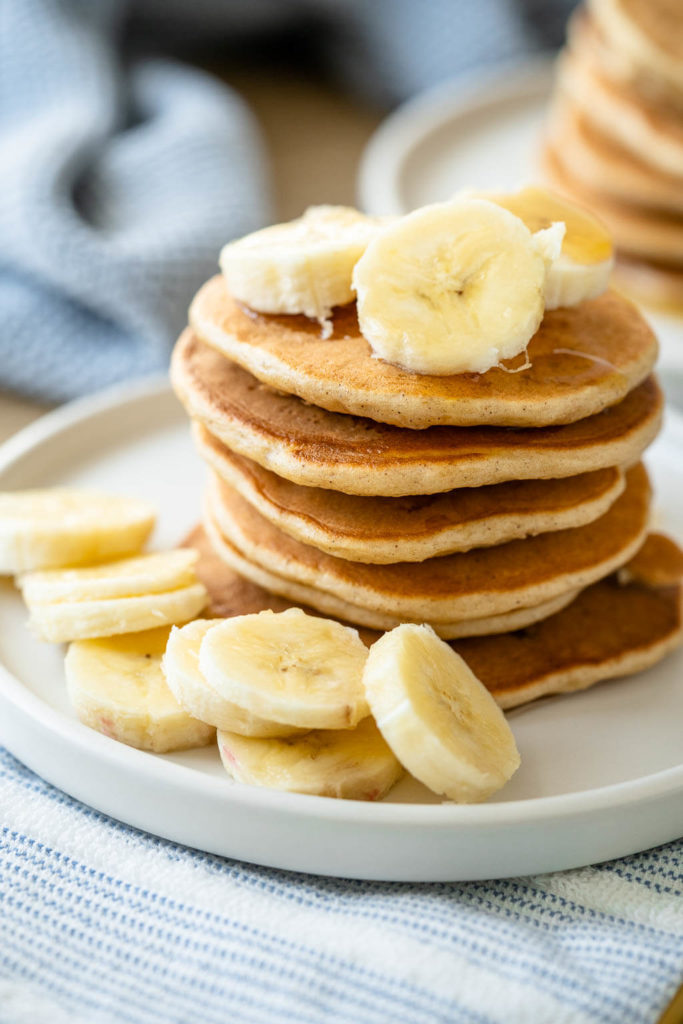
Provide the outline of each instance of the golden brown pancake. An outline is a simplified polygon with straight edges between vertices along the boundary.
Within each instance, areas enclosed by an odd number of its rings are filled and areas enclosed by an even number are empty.
[[[569,175],[590,188],[609,195],[628,204],[683,213],[683,165],[679,175],[667,174],[651,166],[646,159],[646,154],[635,155],[594,127],[590,120],[568,100],[560,97],[553,105],[549,119],[549,137]]]
[[[191,305],[190,322],[196,334],[265,383],[328,410],[367,417],[380,422],[416,429],[437,425],[541,426],[572,422],[597,413],[619,401],[649,374],[656,360],[657,344],[652,331],[634,306],[612,291],[574,307],[549,311],[527,349],[531,367],[514,374],[495,367],[484,374],[433,376],[414,374],[373,357],[370,347],[359,331],[355,305],[336,309],[331,337],[322,338],[320,325],[302,316],[280,316],[252,313],[231,298],[220,275],[205,284]]]
[[[679,0],[588,0],[589,10],[613,49],[619,49],[627,59],[650,75],[660,80],[679,95],[683,92],[683,11]]]
[[[211,618],[228,618],[238,615],[251,614],[266,610],[281,612],[294,606],[290,600],[278,596],[241,575],[229,567],[223,558],[217,555],[203,528],[199,525],[182,541],[182,546],[192,547],[198,551],[199,557],[196,567],[197,576],[206,588],[210,599],[209,605],[202,614]],[[365,644],[369,646],[381,635],[376,631],[356,627]],[[311,615],[321,614],[303,603],[298,605]]]
[[[571,52],[583,54],[593,67],[600,68],[606,78],[619,87],[633,94],[644,97],[654,104],[683,110],[683,92],[662,79],[656,72],[656,68],[647,68],[634,62],[623,49],[609,38],[594,17],[581,4],[570,17],[567,27],[567,44]]]
[[[355,561],[378,563],[414,561],[478,547],[485,547],[536,534],[584,525],[603,515],[624,489],[623,471],[615,467],[564,479],[536,481],[513,481],[488,487],[459,489],[441,494],[398,498],[354,496],[314,487],[301,487],[232,452],[197,424],[194,437],[201,455],[219,475],[272,524],[298,540],[333,555]]]
[[[612,577],[586,588],[567,608],[537,625],[517,633],[456,641],[453,645],[504,708],[513,708],[545,695],[586,688],[599,681],[643,670],[659,660],[681,642],[683,631],[680,584],[654,588],[641,584],[618,585]],[[243,579],[214,554],[202,530],[198,528],[185,542],[199,550],[198,574],[209,591],[211,602],[208,614],[225,617],[255,612],[268,608],[280,612],[292,604]],[[379,634],[361,631],[364,641],[370,645]],[[653,561],[650,571],[661,571]]]
[[[638,258],[667,261],[683,268],[683,214],[676,214],[653,210],[620,201],[609,194],[587,185],[572,175],[565,163],[561,153],[555,145],[547,144],[542,153],[543,168],[545,175],[553,186],[561,193],[580,202],[596,214],[604,221],[620,251]]]
[[[232,450],[297,483],[354,494],[392,496],[425,494],[465,487],[475,487],[517,479],[542,479],[572,476],[602,468],[635,462],[657,433],[661,419],[662,395],[652,377],[631,392],[623,401],[604,412],[569,425],[536,429],[435,427],[424,430],[408,430],[360,418],[328,412],[292,396],[277,394],[186,330],[174,350],[171,372],[175,390],[189,413]]]
[[[623,586],[611,577],[586,589],[563,611],[521,632],[495,636],[457,640],[453,645],[503,708],[511,708],[545,695],[582,690],[601,680],[632,674],[648,668],[680,644],[683,633],[680,584],[659,588],[634,584]]]
[[[307,584],[280,576],[264,566],[251,561],[223,535],[207,509],[203,521],[204,530],[216,555],[230,568],[256,585],[271,593],[280,595],[288,600],[314,609],[316,614],[332,617],[360,628],[385,631],[390,630],[406,621],[425,622],[424,616],[410,618],[358,607],[332,593],[320,590]],[[512,611],[465,620],[428,622],[441,638],[448,640],[466,636],[485,635],[519,629],[546,618],[567,605],[577,596],[579,590],[572,590],[536,605],[516,609]]]
[[[223,536],[250,562],[282,578],[281,593],[288,597],[287,581],[298,583],[335,596],[361,610],[358,620],[363,625],[362,609],[418,621],[443,622],[481,618],[537,605],[588,585],[626,563],[642,544],[647,532],[651,491],[646,471],[640,463],[626,473],[626,490],[603,516],[586,526],[544,534],[492,548],[482,548],[414,563],[371,565],[339,559],[295,540],[273,526],[224,482],[215,478],[207,493],[207,511]]]
[[[676,542],[664,534],[652,533],[647,537],[645,542],[628,564],[619,570],[618,577],[621,584],[634,582],[653,587],[664,587],[676,584],[683,579],[683,552]]]
[[[590,54],[584,51],[570,50],[561,56],[558,68],[558,83],[560,91],[568,97],[605,136],[618,142],[637,157],[666,174],[680,175],[683,167],[683,121],[679,110],[659,102],[655,102],[625,85],[611,81],[600,66],[593,63]]]
[[[678,268],[659,262],[646,262],[620,257],[617,263],[615,274],[615,285],[636,300],[656,308],[683,316],[683,268]]]

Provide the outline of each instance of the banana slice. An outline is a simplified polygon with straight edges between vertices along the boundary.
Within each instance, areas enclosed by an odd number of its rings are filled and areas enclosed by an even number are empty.
[[[305,729],[351,729],[369,713],[362,682],[362,674],[367,652],[356,630],[333,621],[308,615],[297,607],[281,613],[268,611],[227,619],[208,631],[200,646],[199,660],[200,670],[210,686],[228,700],[258,717]]]
[[[457,802],[467,803],[482,801],[502,787],[519,767],[520,760],[513,735],[502,712],[486,689],[473,674],[463,659],[427,626],[405,624],[384,635],[370,650],[363,678],[370,707],[384,738],[407,770],[433,791]]]
[[[85,601],[66,601],[28,605],[30,614],[29,624],[41,639],[58,643],[82,639],[108,637],[128,633],[134,633],[165,625],[183,624],[196,617],[208,603],[207,591],[200,582],[168,592],[143,594],[135,596]]]
[[[226,731],[252,737],[284,737],[306,731],[266,720],[243,710],[210,687],[199,668],[199,647],[209,629],[214,628],[221,620],[206,620],[200,619],[189,623],[181,628],[172,628],[162,663],[162,669],[169,687],[181,706],[196,718]]]
[[[43,639],[56,642],[108,636],[145,630],[158,626],[184,623],[196,616],[208,604],[208,595],[204,586],[198,582],[194,569],[198,553],[190,548],[149,554],[81,569],[55,570],[23,574],[17,580],[30,612],[30,624]]]
[[[65,661],[68,694],[79,718],[83,723],[110,737],[134,747],[159,753],[202,746],[212,742],[215,735],[214,728],[190,716],[178,703],[166,684],[161,668],[161,660],[170,630],[166,627],[132,635],[106,639],[76,641],[69,646]]]
[[[83,601],[132,596],[164,592],[195,584],[197,580],[194,567],[199,554],[193,549],[183,548],[152,553],[81,569],[54,570],[25,574],[19,577],[18,582],[26,601],[29,605],[66,601]]]
[[[333,307],[351,302],[354,297],[351,287],[352,269],[383,221],[378,218],[369,218],[355,209],[339,206],[317,206],[308,208],[300,219],[260,230],[225,246],[220,255],[220,266],[228,287],[233,296],[255,310],[266,313],[303,314],[326,324]]]
[[[551,309],[578,304],[586,299],[595,298],[606,290],[614,264],[613,246],[610,235],[598,219],[587,211],[550,191],[536,187],[528,187],[516,193],[508,194],[480,194],[485,198],[501,206],[521,219],[531,232],[539,232],[559,222],[563,222],[566,228],[559,256],[550,262],[547,272],[545,287],[545,309]]]
[[[368,717],[352,730],[320,730],[292,739],[263,739],[247,738],[231,733],[218,731],[218,745],[222,761],[228,773],[239,782],[293,792],[330,797],[363,800],[379,800],[403,774],[403,768],[384,740],[372,718]]]
[[[559,235],[548,251],[548,234],[536,240],[520,219],[496,204],[482,199],[460,199],[424,207],[388,225],[372,240],[354,269],[353,285],[357,293],[359,324],[375,355],[415,373],[441,375],[475,372],[480,373],[523,352],[542,321],[547,260],[559,254]]]
[[[144,501],[90,491],[60,488],[0,493],[0,574],[15,574],[35,570],[88,564],[135,554],[143,547],[155,523],[155,509]]]

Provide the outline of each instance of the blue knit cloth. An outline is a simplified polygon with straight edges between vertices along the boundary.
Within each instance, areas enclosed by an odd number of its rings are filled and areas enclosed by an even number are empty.
[[[515,57],[559,38],[570,0],[512,2],[505,0],[428,0],[418,5],[409,0],[192,0],[1,0],[0,21],[0,387],[53,401],[67,399],[129,377],[165,369],[172,343],[183,326],[190,297],[215,270],[220,245],[271,220],[268,192],[268,170],[256,125],[238,96],[219,81],[163,55],[212,44],[227,63],[243,39],[253,43],[264,30],[315,34],[315,47],[343,83],[379,102],[392,103],[425,86],[482,62]]]
[[[123,5],[97,0],[81,3],[52,0],[4,0],[0,6],[0,95],[3,99],[0,132],[0,385],[42,398],[62,400],[129,377],[161,369],[167,364],[171,342],[182,328],[192,292],[215,270],[218,250],[225,239],[251,231],[268,217],[267,172],[256,127],[239,98],[206,75],[160,59],[132,63],[124,75],[114,47]]]

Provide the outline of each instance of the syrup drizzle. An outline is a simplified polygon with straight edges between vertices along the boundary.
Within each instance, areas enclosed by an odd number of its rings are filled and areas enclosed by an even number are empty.
[[[571,355],[585,359],[599,365],[602,365],[613,371],[618,372],[618,367],[607,360],[601,357],[589,353],[583,352],[569,348],[560,347],[553,349],[553,354],[562,354]]]

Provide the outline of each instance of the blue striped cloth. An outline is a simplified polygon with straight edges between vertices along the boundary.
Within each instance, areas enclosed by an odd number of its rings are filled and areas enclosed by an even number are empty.
[[[323,879],[250,866],[177,846],[115,822],[56,791],[5,752],[0,754],[1,857],[0,862],[0,1024],[357,1024],[654,1024],[683,978],[683,842],[596,867],[551,875],[494,882],[405,884]]]

